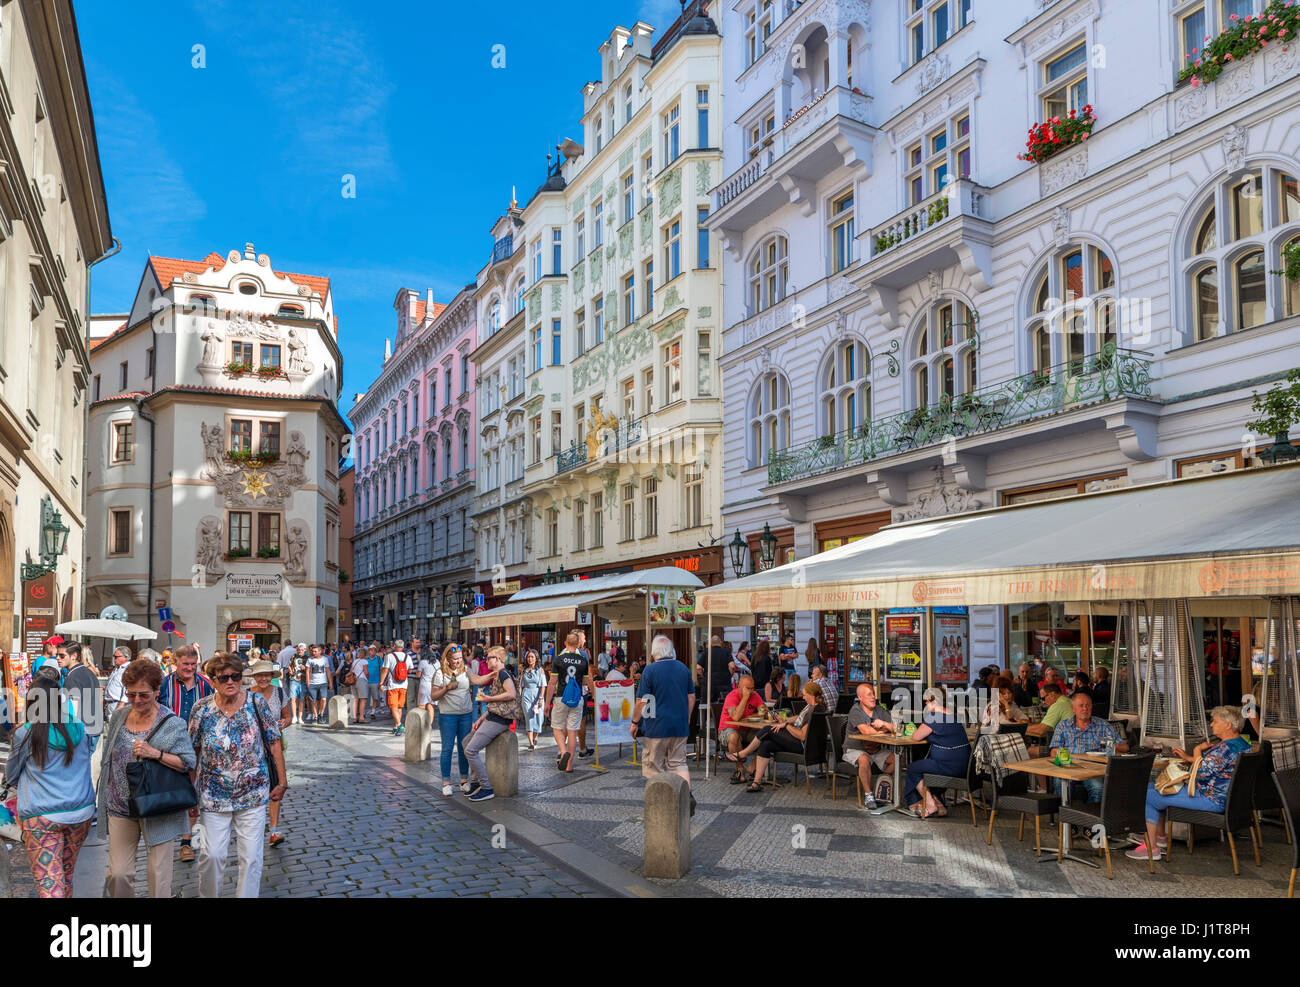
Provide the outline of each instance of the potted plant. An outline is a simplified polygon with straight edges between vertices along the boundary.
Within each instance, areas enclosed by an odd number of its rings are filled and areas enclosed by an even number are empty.
[[[236,559],[249,557],[251,553],[248,548],[233,548],[224,553],[224,557],[226,561],[230,561]]]
[[[1282,44],[1284,51],[1287,44],[1294,42],[1300,23],[1300,6],[1296,6],[1293,0],[1274,0],[1258,15],[1250,15],[1242,19],[1236,13],[1229,16],[1229,26],[1201,49],[1195,49],[1186,56],[1188,64],[1180,71],[1179,83],[1189,78],[1193,87],[1215,80],[1224,70],[1228,63],[1241,61],[1266,47],[1269,43]]]
[[[349,571],[343,568],[339,568],[337,573],[339,583],[348,583],[350,576]]]
[[[243,374],[252,373],[254,369],[251,363],[236,361],[231,361],[226,364],[224,369],[227,374],[233,376],[239,376]]]
[[[1283,269],[1270,271],[1270,273],[1284,277],[1287,281],[1294,282],[1300,281],[1300,239],[1287,244],[1282,251]]]
[[[1025,152],[1017,155],[1018,159],[1038,163],[1042,162],[1065,148],[1087,140],[1092,131],[1096,118],[1091,106],[1086,104],[1081,111],[1070,110],[1066,118],[1057,116],[1032,126],[1029,131]]]
[[[268,559],[279,558],[280,554],[280,550],[278,546],[263,546],[258,549],[257,554],[259,558]]]
[[[1274,443],[1272,447],[1261,452],[1261,457],[1272,463],[1296,458],[1299,453],[1289,441],[1289,428],[1300,421],[1300,367],[1289,372],[1284,382],[1279,382],[1262,394],[1254,392],[1252,411],[1259,416],[1246,424],[1253,432],[1263,435],[1274,434]]]
[[[830,435],[824,435],[819,438],[818,443],[820,448],[830,448],[834,446],[835,442],[835,437]]]

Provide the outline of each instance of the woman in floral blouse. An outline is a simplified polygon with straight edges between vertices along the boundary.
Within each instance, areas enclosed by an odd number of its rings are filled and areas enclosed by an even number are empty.
[[[239,657],[219,652],[207,664],[204,671],[216,686],[216,693],[194,706],[188,727],[197,755],[196,787],[204,833],[200,861],[200,897],[213,898],[220,895],[232,827],[237,835],[238,867],[237,896],[257,897],[259,892],[268,801],[280,801],[287,788],[279,722],[263,696],[243,690],[243,665]],[[269,765],[276,769],[278,782],[273,788],[269,777]]]
[[[1163,811],[1171,805],[1218,813],[1224,812],[1231,775],[1241,754],[1250,750],[1252,746],[1240,736],[1245,722],[1239,708],[1220,706],[1211,710],[1211,728],[1214,738],[1197,746],[1190,755],[1179,748],[1173,750],[1174,755],[1192,764],[1185,788],[1170,795],[1160,795],[1153,782],[1148,789],[1146,803],[1147,840],[1126,854],[1130,858],[1146,860],[1150,846],[1152,859],[1159,860],[1168,844]]]

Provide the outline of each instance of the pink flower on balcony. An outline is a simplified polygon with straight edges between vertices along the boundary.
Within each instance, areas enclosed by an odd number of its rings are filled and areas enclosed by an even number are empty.
[[[1235,14],[1231,14],[1233,15],[1230,15],[1230,21],[1235,21],[1239,20],[1239,15]]]
[[[1081,141],[1085,141],[1089,138],[1089,134],[1088,132],[1084,132],[1081,136]]]
[[[1200,86],[1200,79],[1194,75],[1191,78],[1193,88]]]

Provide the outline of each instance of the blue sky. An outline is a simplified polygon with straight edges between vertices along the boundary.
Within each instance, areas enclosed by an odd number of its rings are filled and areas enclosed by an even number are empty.
[[[480,0],[474,3],[202,0],[132,0],[128,17],[120,4],[104,0],[74,0],[114,232],[123,252],[92,269],[93,312],[123,312],[128,306],[148,254],[198,259],[252,242],[282,270],[331,276],[344,360],[344,409],[378,374],[385,337],[394,334],[393,299],[399,288],[434,289],[435,300],[447,301],[476,275],[490,249],[490,225],[507,205],[514,184],[522,203],[544,179],[546,153],[565,135],[580,139],[581,85],[599,75],[598,48],[616,24],[644,19],[662,33],[679,13],[677,0],[637,0],[560,5]],[[493,45],[505,45],[506,68],[492,68]],[[342,196],[344,175],[356,175],[356,198]],[[567,9],[571,18],[545,17],[542,11]],[[194,45],[201,45],[205,67],[196,69]]]

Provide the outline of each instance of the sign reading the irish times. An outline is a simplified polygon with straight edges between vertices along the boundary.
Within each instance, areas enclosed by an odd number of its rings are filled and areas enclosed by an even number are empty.
[[[280,598],[283,591],[284,578],[282,574],[232,574],[228,573],[225,578],[226,584],[226,599]]]

